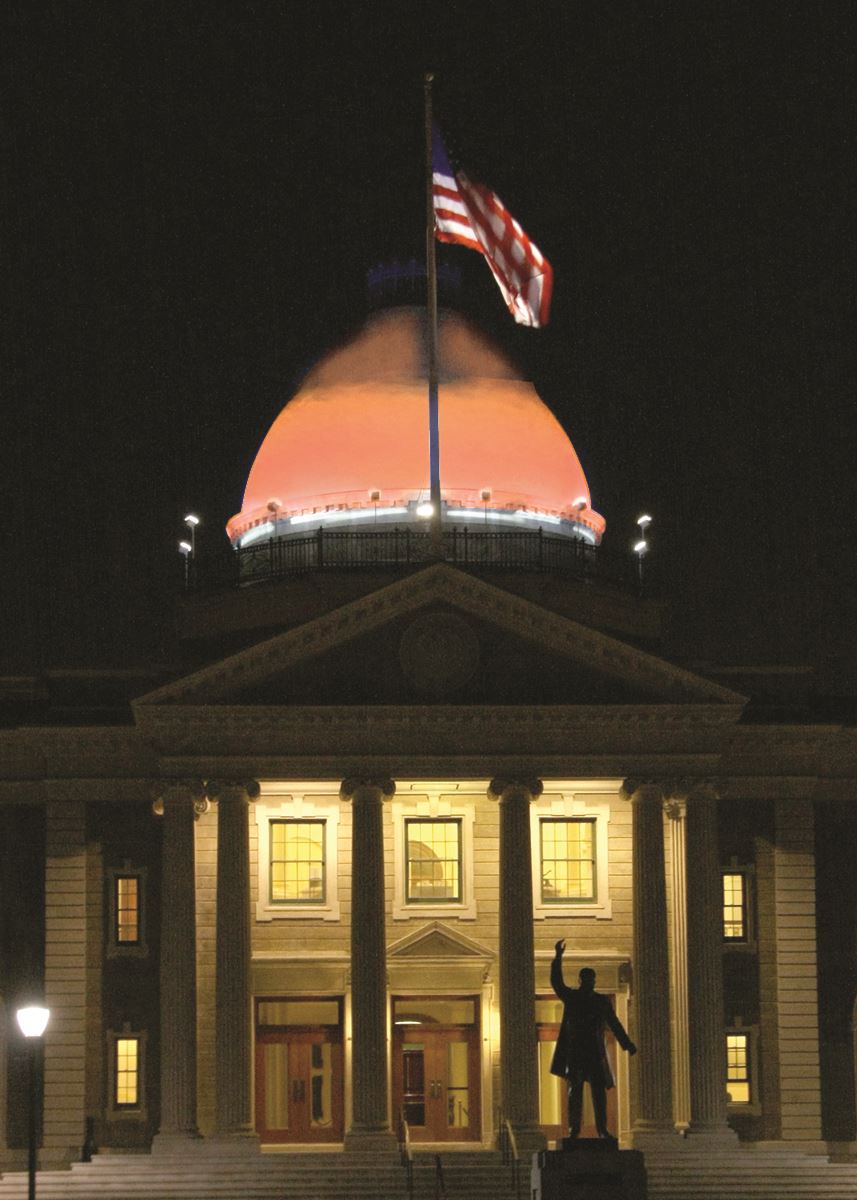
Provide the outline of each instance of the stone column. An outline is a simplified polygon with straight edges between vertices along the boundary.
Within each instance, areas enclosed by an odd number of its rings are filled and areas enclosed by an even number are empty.
[[[726,1119],[726,1065],[722,965],[722,885],[718,846],[716,793],[709,785],[693,785],[687,800],[686,833],[687,905],[687,956],[690,1071],[690,1134],[730,1145],[737,1144],[737,1135],[728,1127]]]
[[[672,1053],[673,1117],[677,1129],[684,1131],[690,1126],[690,1079],[687,962],[687,888],[685,823],[687,807],[681,798],[671,798],[666,805],[670,848],[671,880],[671,931]]]
[[[163,837],[161,863],[160,1046],[161,1123],[152,1147],[155,1152],[183,1152],[187,1145],[198,1138],[196,1103],[196,949],[194,859],[194,819],[206,802],[202,784],[195,781],[182,781],[166,787],[156,802],[156,812],[163,808]]]
[[[632,804],[633,1002],[635,1013],[635,1039],[638,1047],[636,1112],[632,1128],[635,1145],[674,1134],[671,1092],[670,995],[664,853],[663,792],[659,785],[628,781],[623,787]]]
[[[215,1013],[216,1055],[215,1065],[217,1138],[251,1150],[257,1148],[258,1140],[253,1124],[252,1094],[250,966],[251,947],[248,806],[259,794],[258,783],[251,782],[208,782],[207,793],[218,805],[217,840],[216,945],[216,1009]]]
[[[537,1049],[535,1003],[535,984],[530,806],[543,790],[540,780],[493,779],[489,788],[489,796],[498,801],[500,809],[499,926],[501,1090],[504,1116],[510,1121],[523,1156],[545,1147],[545,1140],[539,1127]]]
[[[341,786],[341,798],[351,803],[353,808],[351,926],[352,1048],[352,1123],[344,1141],[348,1151],[395,1151],[396,1143],[389,1117],[389,1074],[387,1048],[387,992],[385,924],[385,877],[382,805],[395,794],[395,783],[389,779],[346,779]]]

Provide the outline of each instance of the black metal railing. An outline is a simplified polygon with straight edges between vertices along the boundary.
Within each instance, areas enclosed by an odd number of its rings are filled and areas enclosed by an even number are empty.
[[[414,1194],[414,1172],[413,1155],[411,1146],[409,1125],[404,1116],[404,1110],[401,1111],[400,1118],[399,1147],[401,1163],[405,1171],[406,1189],[408,1200],[413,1200]]]
[[[636,562],[609,556],[603,549],[578,538],[553,535],[541,529],[523,531],[471,530],[464,526],[443,529],[440,549],[436,552],[429,529],[399,526],[367,530],[318,530],[305,536],[276,537],[238,548],[217,567],[200,559],[195,563],[188,590],[202,590],[233,585],[249,585],[316,572],[385,568],[425,564],[439,560],[462,566],[480,569],[548,573],[575,579],[599,579],[631,591],[640,589]]]
[[[520,1200],[522,1183],[521,1160],[514,1131],[510,1120],[501,1113],[498,1122],[498,1140],[503,1166],[511,1168],[513,1181],[514,1196]]]

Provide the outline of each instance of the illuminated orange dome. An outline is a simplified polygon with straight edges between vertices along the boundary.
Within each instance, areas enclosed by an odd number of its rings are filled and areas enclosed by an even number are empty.
[[[250,473],[241,510],[226,526],[231,540],[243,543],[257,537],[280,533],[354,519],[400,519],[429,497],[428,410],[424,346],[424,315],[417,309],[398,309],[375,315],[355,338],[317,364],[276,419],[261,446]],[[475,518],[553,524],[600,542],[605,520],[591,509],[585,476],[570,440],[531,384],[519,379],[507,358],[459,315],[442,312],[439,331],[439,403],[441,492],[447,520]]]

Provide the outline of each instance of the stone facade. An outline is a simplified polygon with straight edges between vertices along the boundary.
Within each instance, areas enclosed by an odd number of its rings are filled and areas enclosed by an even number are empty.
[[[20,1000],[38,991],[53,1011],[44,1047],[43,1163],[57,1165],[79,1157],[90,1117],[97,1145],[166,1151],[215,1144],[250,1154],[269,1143],[275,1115],[280,1141],[322,1138],[383,1154],[394,1148],[402,1109],[417,1088],[424,1117],[443,1091],[433,1129],[452,1145],[493,1145],[501,1117],[534,1149],[557,1134],[539,1041],[548,1035],[549,968],[556,940],[567,939],[566,979],[591,964],[641,1050],[633,1063],[619,1055],[616,1121],[625,1144],[677,1141],[676,1129],[720,1149],[740,1137],[817,1150],[824,1142],[825,1080],[819,1041],[827,1010],[818,990],[817,894],[827,881],[814,833],[828,803],[852,794],[857,761],[852,731],[828,725],[791,727],[746,721],[749,698],[478,578],[436,564],[324,614],[292,618],[283,632],[135,699],[126,727],[19,726],[0,731],[0,816],[19,850],[0,854],[4,897],[16,886],[17,858],[39,864],[41,889],[3,917],[0,1043],[0,1165],[20,1164],[21,1130],[12,1117],[24,1083],[21,1046],[9,1016]],[[441,611],[472,629],[475,674],[464,690],[428,704],[415,695],[394,651],[412,620]],[[446,821],[459,832],[460,889],[453,895],[408,898],[403,882],[406,820]],[[314,905],[271,900],[271,823],[294,821],[324,829],[314,861],[328,882]],[[580,820],[593,830],[593,896],[559,903],[545,886],[542,822]],[[741,945],[723,945],[721,871],[740,868],[748,890],[747,935]],[[141,938],[117,945],[114,885],[123,873],[139,886]],[[747,1096],[726,1103],[726,1034],[746,1037]],[[325,677],[340,680],[334,700],[293,700],[295,684],[321,658]],[[520,681],[516,702],[494,704],[487,684],[502,665]],[[134,1092],[117,1090],[118,1056],[130,1041],[137,1055]],[[550,662],[556,703],[538,704],[533,677]],[[355,673],[369,646],[377,685],[371,704]],[[407,1078],[417,1054],[427,1079]],[[306,1102],[319,1119],[300,1126]]]

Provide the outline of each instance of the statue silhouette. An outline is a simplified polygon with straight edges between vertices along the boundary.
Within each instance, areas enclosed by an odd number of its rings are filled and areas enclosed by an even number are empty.
[[[551,985],[564,1006],[562,1021],[550,1069],[551,1073],[568,1080],[569,1132],[572,1138],[578,1137],[580,1132],[584,1081],[589,1083],[598,1138],[616,1144],[616,1139],[607,1129],[606,1106],[606,1091],[616,1085],[606,1049],[604,1036],[607,1026],[611,1029],[622,1048],[632,1055],[636,1053],[636,1047],[615,1014],[608,997],[595,991],[596,972],[587,966],[579,972],[579,988],[565,987],[562,971],[562,958],[565,948],[564,938],[556,943],[556,952],[551,967]]]

